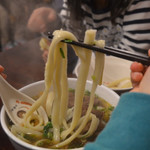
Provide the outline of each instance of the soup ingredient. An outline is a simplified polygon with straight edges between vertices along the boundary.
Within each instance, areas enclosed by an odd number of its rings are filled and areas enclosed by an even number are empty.
[[[126,88],[131,88],[132,86],[132,85],[131,81],[129,77],[125,77],[127,78],[121,78],[123,79],[116,80],[112,82],[107,85],[109,88],[119,89]]]
[[[52,131],[50,131],[53,127],[51,122],[48,122],[46,126],[44,126],[43,133],[44,137],[45,137],[52,140],[53,134],[52,136]]]

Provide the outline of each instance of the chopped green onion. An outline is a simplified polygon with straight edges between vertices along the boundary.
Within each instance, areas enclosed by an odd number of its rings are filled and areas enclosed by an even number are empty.
[[[90,91],[86,90],[84,94],[87,96],[90,96]]]
[[[96,78],[93,74],[91,77],[94,82],[96,79]]]
[[[60,48],[60,51],[62,58],[65,58],[65,56],[62,48]]]
[[[114,106],[110,106],[108,109],[108,110],[113,111],[114,110]]]
[[[62,128],[60,128],[60,133],[63,131],[65,130]]]
[[[73,41],[71,40],[67,39],[63,41],[66,42],[68,43]]]
[[[37,137],[35,135],[31,134],[27,134],[23,133],[22,137],[31,142],[35,142],[37,139]]]
[[[52,135],[53,136],[51,132],[50,133],[50,129],[54,128],[53,127],[51,122],[48,122],[46,126],[44,126],[43,131],[44,138],[45,137],[51,139],[52,139]]]
[[[52,141],[48,139],[43,139],[45,140],[40,140],[36,142],[36,145],[39,147],[47,147],[51,145],[52,145]]]
[[[53,133],[52,132],[48,132],[47,137],[48,139],[52,140],[53,138]]]
[[[69,88],[69,92],[75,92],[75,89]]]

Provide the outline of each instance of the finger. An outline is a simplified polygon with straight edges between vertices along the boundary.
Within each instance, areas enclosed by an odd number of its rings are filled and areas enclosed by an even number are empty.
[[[143,77],[143,74],[140,72],[131,72],[131,78],[132,86],[134,87],[138,86],[141,81]]]
[[[133,62],[130,67],[131,71],[134,72],[143,72],[144,71],[144,67],[141,63],[135,62]]]
[[[140,82],[143,77],[143,73],[139,72],[131,72],[131,77],[132,81],[136,82]]]

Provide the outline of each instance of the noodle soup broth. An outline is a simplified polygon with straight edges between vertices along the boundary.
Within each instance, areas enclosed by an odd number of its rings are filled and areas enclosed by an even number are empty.
[[[105,126],[104,124],[108,121],[109,117],[110,114],[114,106],[115,107],[117,105],[119,98],[119,97],[115,92],[108,88],[102,85],[103,86],[98,86],[97,90],[96,91],[96,99],[98,100],[95,104],[93,110],[94,112],[98,114],[100,118],[104,118],[102,120],[102,122],[100,122],[100,128],[98,128],[96,134],[92,136],[87,140],[92,141],[93,141],[99,133],[104,127]],[[10,139],[14,146],[17,150],[31,149],[38,150],[45,150],[48,148],[43,148],[32,145],[21,140],[12,134],[9,129],[8,119],[5,112],[4,107],[2,110],[1,117],[1,121],[2,127]],[[28,85],[20,90],[29,96],[34,97],[38,95],[39,95],[40,92],[43,91],[44,87],[44,81],[41,81]],[[76,79],[72,79],[70,78],[68,79],[69,83],[69,89],[73,89],[75,88],[76,84]],[[92,83],[91,81],[87,81],[86,88],[87,91],[90,91]],[[69,149],[74,148],[72,149],[81,150],[84,144],[80,146],[82,147],[80,148],[75,148],[75,147],[71,145],[69,147],[65,147],[63,148]],[[81,144],[81,141],[76,140],[74,144],[77,145]],[[85,96],[85,100],[87,98],[88,100],[88,96],[89,92],[86,92]],[[70,95],[72,98],[73,90],[71,90]],[[71,101],[70,105],[69,103],[70,106],[73,105]],[[100,101],[98,97],[102,97],[100,99]],[[105,107],[100,107],[103,105]],[[86,108],[86,104],[85,102],[85,106]],[[101,102],[101,106],[99,105]],[[99,113],[96,112],[101,112]],[[103,113],[106,112],[105,114]]]

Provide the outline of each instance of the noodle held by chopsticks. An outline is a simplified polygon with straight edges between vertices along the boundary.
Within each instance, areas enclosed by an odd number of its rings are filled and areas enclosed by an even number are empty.
[[[97,128],[99,123],[99,119],[95,115],[91,113],[93,107],[94,101],[95,91],[98,84],[102,82],[102,78],[104,65],[104,54],[96,52],[95,66],[95,70],[93,76],[93,82],[91,90],[90,101],[85,115],[81,117],[83,101],[87,77],[88,75],[91,58],[92,51],[76,46],[72,46],[76,54],[80,58],[81,62],[80,70],[76,85],[75,92],[75,98],[74,102],[73,113],[71,123],[68,123],[66,119],[68,110],[68,91],[67,68],[67,45],[60,41],[67,39],[77,41],[76,37],[71,33],[66,31],[60,30],[54,31],[54,37],[49,48],[48,58],[45,69],[45,89],[40,97],[32,106],[30,110],[26,113],[24,121],[24,126],[28,127],[27,122],[28,118],[32,116],[35,111],[41,106],[42,106],[46,109],[47,113],[51,119],[53,127],[53,141],[54,145],[51,147],[58,148],[68,144],[77,137],[87,137],[92,135]],[[92,45],[95,44],[102,48],[105,46],[104,41],[95,41],[96,30],[86,30],[85,36],[84,43]],[[91,125],[88,131],[83,135],[81,135],[82,130],[83,130],[87,123],[87,122],[91,120]],[[60,130],[63,127],[64,129],[61,133]],[[52,92],[50,96],[49,92]],[[51,106],[46,106],[48,104]],[[43,122],[43,127],[45,124]],[[47,111],[50,110],[51,112]]]

